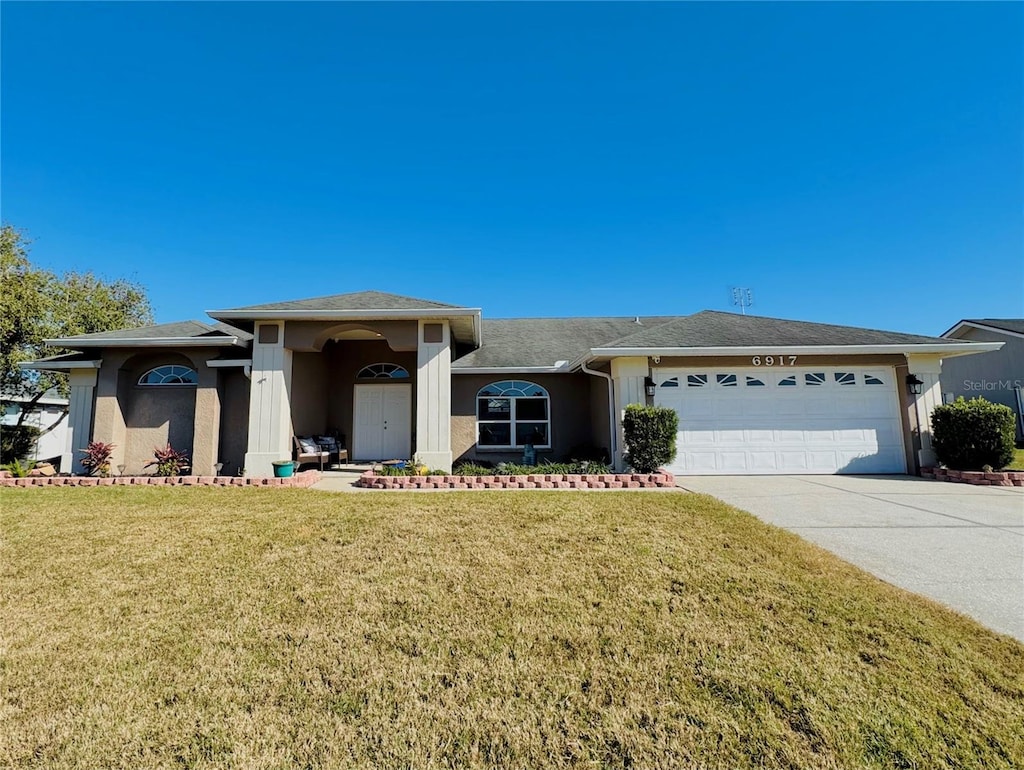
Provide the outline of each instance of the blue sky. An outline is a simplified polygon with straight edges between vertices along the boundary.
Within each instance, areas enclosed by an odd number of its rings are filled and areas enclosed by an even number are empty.
[[[484,308],[485,317],[665,314],[731,309],[729,286],[753,288],[756,314],[936,334],[963,317],[1024,316],[1024,6],[1018,3],[648,4],[4,3],[2,7],[2,220],[29,232],[34,261],[56,270],[92,270],[109,278],[130,277],[147,287],[159,322],[202,317],[205,310],[373,288]]]

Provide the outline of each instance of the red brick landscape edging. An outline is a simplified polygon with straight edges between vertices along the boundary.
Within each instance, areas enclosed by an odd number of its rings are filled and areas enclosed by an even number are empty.
[[[1024,487],[1024,471],[1009,471],[995,472],[973,471],[960,471],[942,468],[929,468],[921,468],[920,475],[925,478],[958,483],[987,486],[1019,486]]]
[[[674,486],[674,476],[670,473],[664,472],[652,474],[549,474],[466,476],[459,475],[441,476],[381,476],[367,470],[356,482],[356,486],[373,489],[394,489],[399,490],[422,489],[614,489],[665,488]]]
[[[183,476],[169,477],[147,476],[98,477],[80,476],[33,476],[22,478],[0,477],[0,486],[9,487],[39,487],[60,486],[83,487],[106,486],[201,486],[244,487],[281,487],[304,488],[311,486],[320,480],[322,474],[316,470],[309,470],[284,478],[267,478],[224,476]]]

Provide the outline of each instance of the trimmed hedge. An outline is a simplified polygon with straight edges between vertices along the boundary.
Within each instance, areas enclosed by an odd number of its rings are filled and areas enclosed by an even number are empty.
[[[676,439],[678,428],[678,415],[673,409],[661,407],[633,404],[626,407],[623,425],[626,448],[625,460],[637,473],[653,473],[676,458]]]
[[[937,460],[948,468],[971,471],[982,470],[986,465],[997,471],[1010,464],[1014,457],[1015,419],[1013,411],[1007,406],[990,402],[980,396],[969,401],[960,396],[954,403],[936,407],[932,416],[932,441]]]

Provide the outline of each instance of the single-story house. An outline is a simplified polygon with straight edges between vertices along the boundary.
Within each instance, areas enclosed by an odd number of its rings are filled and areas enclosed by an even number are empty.
[[[1024,319],[963,319],[942,334],[943,338],[961,341],[990,342],[1003,342],[1002,348],[983,356],[968,359],[952,358],[943,362],[941,376],[943,400],[948,403],[961,396],[968,399],[980,396],[990,401],[1008,406],[1017,414],[1017,437],[1024,436]]]
[[[66,411],[69,401],[57,391],[53,389],[47,391],[37,400],[23,420],[21,424],[36,428],[41,434],[33,441],[29,454],[25,459],[33,461],[50,460],[61,457],[65,450],[67,439],[67,430]],[[0,398],[4,405],[3,414],[0,418],[0,432],[17,425],[26,406],[32,401],[31,397],[21,394],[5,393]]]
[[[370,291],[209,311],[212,322],[189,321],[51,340],[47,344],[75,352],[29,363],[28,367],[70,372],[71,406],[67,457],[81,470],[79,449],[91,439],[116,444],[114,464],[129,474],[142,471],[154,448],[168,443],[191,454],[194,474],[212,474],[218,462],[226,473],[271,476],[273,461],[292,457],[293,435],[343,436],[353,461],[415,457],[432,468],[450,469],[459,460],[519,460],[529,443],[540,458],[561,459],[602,448],[619,468],[624,466],[621,415],[629,403],[649,403],[674,408],[680,416],[677,457],[669,469],[678,474],[902,473],[933,463],[928,416],[941,399],[939,379],[941,360],[1000,348],[1001,342],[978,342],[707,311],[684,316],[484,319],[479,309]]]

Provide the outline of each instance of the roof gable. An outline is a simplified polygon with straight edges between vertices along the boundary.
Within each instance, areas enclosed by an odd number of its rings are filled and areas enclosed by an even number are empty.
[[[44,340],[48,345],[73,349],[81,347],[128,346],[135,344],[153,344],[165,341],[169,344],[184,341],[196,344],[207,342],[212,345],[235,344],[244,344],[252,339],[252,334],[224,323],[218,322],[211,324],[193,320],[86,334],[63,338]]]
[[[963,319],[941,335],[945,338],[956,337],[957,333],[967,325],[1000,333],[1006,333],[1015,336],[1024,336],[1024,319]]]
[[[465,309],[460,306],[377,291],[362,291],[319,297],[261,304],[210,312],[211,316],[216,318],[219,313],[231,313],[281,311],[285,312],[302,311],[356,311],[458,309]]]

